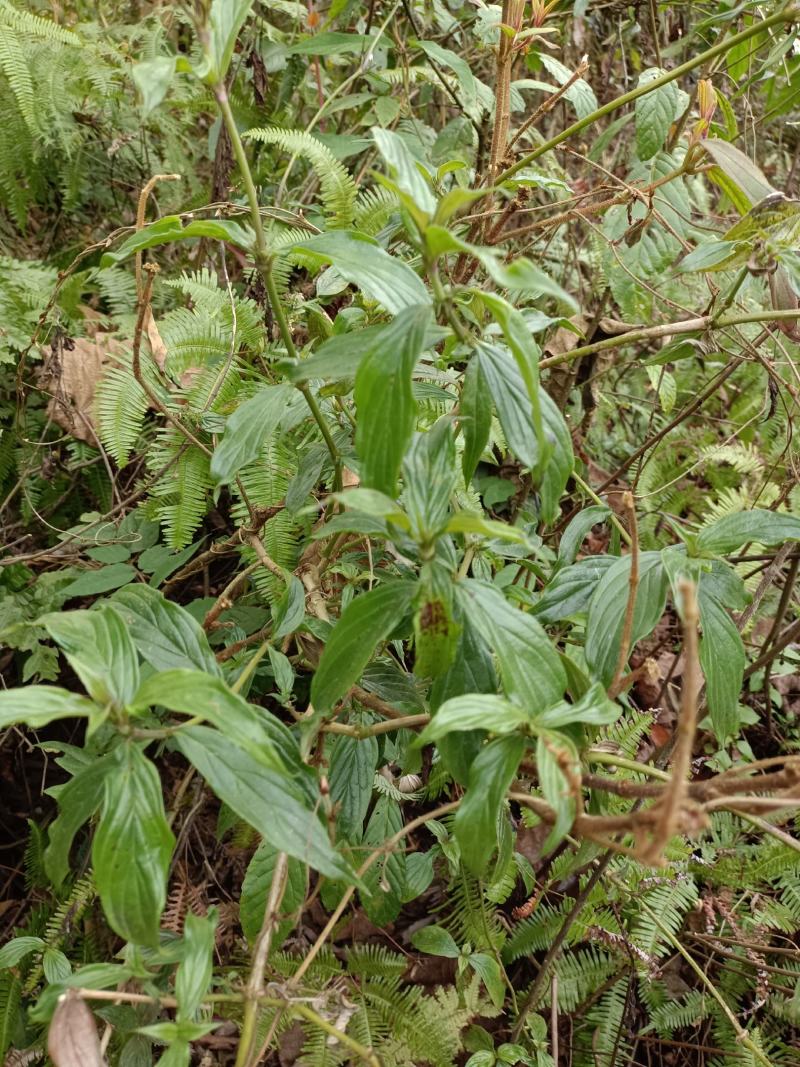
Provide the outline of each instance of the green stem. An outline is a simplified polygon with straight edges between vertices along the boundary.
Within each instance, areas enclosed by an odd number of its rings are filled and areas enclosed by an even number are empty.
[[[603,506],[607,506],[600,496],[593,490],[591,486],[580,477],[574,469],[571,476],[576,484],[598,505]],[[619,520],[612,510],[609,516],[609,520],[617,529],[624,541],[630,546],[631,542],[630,536],[624,526]]]
[[[706,315],[671,323],[660,324],[655,326],[638,328],[591,344],[568,350],[564,353],[542,359],[539,364],[541,369],[570,362],[583,356],[606,350],[623,347],[631,343],[685,334],[702,332],[711,328],[719,329],[748,323],[789,321],[800,319],[800,309],[770,310],[755,312],[748,312],[716,315]]]
[[[255,263],[266,289],[270,306],[288,355],[293,360],[297,360],[297,352],[272,271],[272,259],[267,244],[255,185],[249,163],[230,104],[224,83],[214,86],[215,95],[230,139],[232,148],[244,185],[255,235]],[[342,459],[325,419],[307,384],[302,384],[299,388],[322,435],[334,465],[334,485],[337,492],[342,487]]]
[[[722,41],[670,71],[630,91],[600,107],[522,157],[498,175],[495,181],[498,185],[574,135],[580,132],[601,118],[674,81],[773,26],[792,21],[800,15],[800,5],[789,4],[779,12],[753,24],[740,32]]]
[[[746,265],[741,268],[728,289],[722,298],[718,307],[714,310],[712,324],[716,324],[722,315],[726,312],[733,302],[737,294],[747,278],[749,273],[749,267]]]

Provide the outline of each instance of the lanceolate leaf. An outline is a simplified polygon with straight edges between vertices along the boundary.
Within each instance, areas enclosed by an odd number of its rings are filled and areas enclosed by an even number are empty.
[[[138,687],[139,675],[138,657],[130,635],[120,616],[107,605],[93,611],[77,611],[48,614],[40,620],[60,647],[92,698],[100,704],[110,703],[121,708],[131,701]]]
[[[74,837],[83,824],[87,822],[98,809],[103,799],[106,777],[117,766],[115,753],[109,753],[93,761],[80,770],[66,784],[50,788],[47,792],[58,799],[59,814],[48,828],[48,843],[44,853],[44,864],[46,873],[55,886],[59,887],[69,873],[69,857]]]
[[[293,391],[289,385],[277,385],[263,388],[248,400],[244,401],[228,419],[221,442],[212,455],[210,467],[212,478],[219,484],[224,484],[232,480],[241,468],[258,457],[264,442],[277,429]]]
[[[304,790],[290,776],[266,768],[218,731],[202,726],[191,726],[175,735],[175,744],[208,782],[214,791],[239,817],[252,826],[278,849],[332,878],[352,881],[352,872],[330,843],[324,826],[317,811],[310,804]]]
[[[429,184],[411,153],[400,135],[389,130],[373,127],[371,133],[380,154],[392,169],[397,186],[404,193],[409,196],[417,207],[429,215],[434,213],[436,206],[436,199]]]
[[[605,521],[610,514],[611,510],[607,505],[593,505],[584,509],[569,523],[561,537],[558,553],[558,558],[561,563],[569,564],[573,563],[584,540],[592,527]]]
[[[174,668],[193,668],[214,675],[220,675],[220,669],[203,629],[191,614],[172,600],[168,600],[159,592],[146,585],[137,584],[115,593],[110,602],[123,618],[140,654],[154,669],[162,671]]]
[[[741,635],[726,609],[704,589],[704,583],[701,577],[698,599],[702,635],[699,646],[700,661],[706,683],[706,698],[714,732],[721,747],[736,734],[740,724],[739,706],[746,655]]]
[[[312,682],[311,699],[316,710],[326,712],[343,697],[360,676],[373,654],[378,643],[386,638],[398,624],[410,605],[416,587],[411,582],[394,582],[380,585],[354,599],[346,608],[329,638]]]
[[[635,114],[637,153],[640,160],[648,160],[658,152],[663,146],[672,123],[676,117],[676,110],[679,100],[679,91],[676,83],[670,82],[640,97],[635,103]],[[650,68],[642,73],[639,79],[639,87],[661,76],[664,72],[658,68]]]
[[[161,782],[155,767],[134,744],[127,743],[118,749],[117,766],[104,780],[105,794],[100,823],[94,837],[92,856],[95,879],[105,914],[110,925],[122,938],[142,945],[155,945],[162,911],[166,900],[166,880],[174,842],[164,811]]]
[[[485,635],[497,658],[505,690],[516,703],[532,716],[544,710],[562,698],[566,687],[566,677],[557,650],[538,622],[530,615],[512,606],[498,589],[477,581],[469,580],[458,584],[463,611],[470,614],[480,631]]]
[[[800,541],[800,518],[789,514],[769,511],[765,509],[753,509],[748,511],[738,512],[726,515],[701,530],[697,537],[697,548],[700,553],[711,555],[721,555],[733,552],[750,542],[754,542],[764,545],[777,545],[789,541]]]
[[[187,669],[178,669],[153,675],[143,684],[136,696],[136,703],[143,706],[158,705],[190,716],[206,719],[263,765],[279,771],[296,772],[300,766],[299,752],[291,733],[277,718],[265,709],[258,709],[230,690],[222,679]]]
[[[467,792],[455,816],[455,833],[461,848],[462,861],[477,876],[484,872],[497,844],[497,818],[506,793],[516,773],[525,745],[524,739],[516,734],[494,739],[481,749],[471,768]]]
[[[425,344],[426,329],[430,320],[429,310],[424,307],[413,307],[399,313],[394,321],[382,331],[379,341],[364,357],[356,374],[355,395],[358,418],[356,434],[356,448],[360,459],[362,484],[393,497],[403,457],[413,434],[417,410],[411,387],[412,372]]]
[[[451,733],[479,729],[500,735],[509,733],[531,722],[531,716],[519,707],[502,697],[490,694],[470,694],[449,699],[439,707],[429,725],[425,727],[418,740],[418,744],[422,745],[434,742]]]
[[[402,896],[405,885],[405,853],[397,848],[388,851],[372,864],[364,877],[365,890],[360,896],[367,916],[378,926],[384,926],[398,917],[402,904]],[[379,848],[403,827],[403,816],[399,803],[387,796],[380,796],[365,831],[363,845],[369,849]]]
[[[41,685],[34,685],[16,689],[0,690],[0,730],[19,723],[23,723],[34,728],[45,726],[56,719],[90,717],[97,715],[100,710],[97,705],[85,697],[55,686]]]
[[[180,216],[166,216],[156,222],[142,228],[122,243],[116,251],[103,253],[100,266],[105,267],[119,263],[135,253],[148,248],[193,238],[205,237],[214,240],[232,243],[242,248],[247,248],[253,239],[252,231],[238,223],[229,220],[215,219],[195,220],[184,225]]]
[[[365,295],[383,305],[389,312],[396,314],[404,308],[431,304],[430,295],[418,275],[402,260],[390,255],[374,241],[364,235],[342,231],[331,231],[298,244],[294,248],[305,262],[333,265],[341,276],[363,291]]]
[[[598,678],[606,685],[612,680],[619,655],[630,583],[631,556],[624,556],[610,566],[601,579],[593,595],[589,610],[585,651],[586,659]],[[644,552],[639,557],[639,576],[630,647],[653,630],[662,615],[665,606],[668,580],[658,552]]]
[[[459,403],[459,423],[462,429],[464,438],[464,448],[462,456],[462,469],[465,482],[470,483],[488,441],[491,427],[492,409],[491,397],[481,369],[480,360],[474,355],[469,362],[464,376]]]

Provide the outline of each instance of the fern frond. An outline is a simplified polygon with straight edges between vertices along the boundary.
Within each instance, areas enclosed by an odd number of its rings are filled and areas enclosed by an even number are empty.
[[[36,98],[30,70],[18,36],[12,29],[6,28],[0,34],[0,69],[5,77],[17,103],[20,113],[33,136],[38,136],[39,128],[36,106]]]
[[[128,367],[110,367],[97,386],[95,397],[95,412],[97,420],[98,434],[103,445],[119,466],[124,466],[141,433],[148,406],[148,400],[141,386]]]
[[[27,11],[22,11],[11,4],[9,0],[0,0],[0,23],[15,30],[45,40],[79,47],[83,43],[77,34],[60,26],[51,20],[46,19]]]
[[[357,189],[352,176],[327,147],[304,131],[273,128],[250,129],[245,136],[266,144],[276,145],[286,152],[308,159],[319,178],[323,204],[326,214],[330,216],[334,225],[344,228],[352,223]]]

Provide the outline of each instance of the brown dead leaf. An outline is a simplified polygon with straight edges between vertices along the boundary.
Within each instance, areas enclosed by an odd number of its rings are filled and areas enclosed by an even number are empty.
[[[68,990],[59,999],[48,1033],[48,1053],[55,1067],[106,1067],[106,1062],[102,1054],[99,1038],[93,1015],[81,996],[73,990]]]
[[[144,326],[153,359],[156,364],[163,373],[165,369],[167,354],[167,348],[161,336],[153,316],[151,308],[147,307]]]
[[[48,408],[48,416],[60,427],[78,440],[97,446],[98,442],[93,413],[94,398],[97,385],[108,366],[117,362],[125,348],[121,342],[105,333],[97,332],[95,339],[79,338],[67,344],[62,342],[53,346],[43,368],[42,384],[52,395]]]

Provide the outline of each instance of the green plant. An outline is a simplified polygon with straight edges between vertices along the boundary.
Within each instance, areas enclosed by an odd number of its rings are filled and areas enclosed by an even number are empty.
[[[647,1062],[675,1044],[703,1063],[789,1064],[797,1053],[798,1002],[797,759],[778,683],[796,661],[799,521],[795,468],[798,206],[789,193],[795,170],[777,135],[800,77],[794,4],[711,6],[708,14],[641,4],[613,25],[583,4],[503,2],[502,7],[334,3],[325,11],[236,0],[161,5],[138,21],[107,3],[101,21],[79,1],[51,19],[2,1],[0,199],[3,430],[0,465],[9,548],[0,562],[0,638],[10,683],[0,693],[0,727],[26,731],[31,753],[56,756],[49,814],[29,820],[25,861],[32,905],[18,914],[0,953],[0,1051],[44,1048],[57,1067],[68,1039],[88,1062],[188,1064],[223,1022],[235,1022],[234,1067],[292,1056],[307,1064],[561,1064],[591,1067]],[[590,58],[562,64],[589,25],[619,41],[621,92],[589,82]],[[735,141],[754,114],[764,131],[763,171]],[[124,201],[98,177],[117,158]]]

